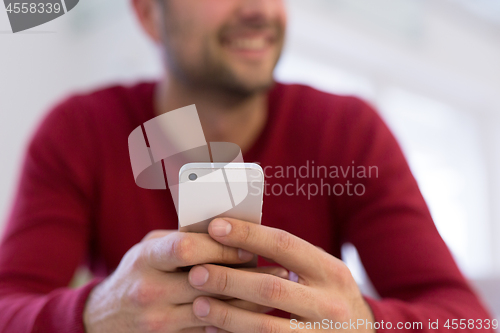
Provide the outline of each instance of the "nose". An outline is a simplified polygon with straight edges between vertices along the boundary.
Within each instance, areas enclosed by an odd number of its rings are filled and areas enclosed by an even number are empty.
[[[277,4],[282,0],[240,0],[239,14],[242,19],[254,21],[267,20],[273,17],[276,13]]]

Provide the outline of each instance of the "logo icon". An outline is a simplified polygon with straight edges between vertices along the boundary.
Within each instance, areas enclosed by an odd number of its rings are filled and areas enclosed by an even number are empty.
[[[4,0],[4,3],[8,16],[13,33],[19,32],[25,30],[38,26],[53,20],[65,14],[74,8],[78,4],[79,0],[16,0]]]
[[[147,189],[165,189],[169,188],[178,214],[183,211],[179,204],[179,193],[192,193],[193,181],[215,181],[224,186],[220,187],[207,186],[204,197],[200,199],[200,204],[212,203],[214,209],[196,214],[189,214],[190,218],[180,221],[181,227],[204,221],[223,213],[241,203],[249,194],[245,169],[231,169],[233,163],[243,163],[243,157],[239,146],[233,143],[223,142],[213,142],[207,143],[195,105],[185,107],[171,111],[156,117],[146,122],[132,131],[128,138],[129,152],[134,178],[139,187]],[[211,163],[214,167],[212,172],[199,178],[189,177],[180,181],[180,174],[182,167],[192,163]],[[237,178],[239,182],[229,182]],[[228,193],[220,193],[221,188]]]

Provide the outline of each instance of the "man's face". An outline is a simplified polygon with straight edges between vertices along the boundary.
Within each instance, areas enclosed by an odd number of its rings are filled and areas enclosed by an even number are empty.
[[[164,3],[163,40],[166,52],[165,57],[170,73],[186,84],[199,87],[221,89],[241,94],[251,94],[269,88],[273,81],[273,71],[281,53],[284,41],[286,22],[286,12],[283,0],[159,0]]]

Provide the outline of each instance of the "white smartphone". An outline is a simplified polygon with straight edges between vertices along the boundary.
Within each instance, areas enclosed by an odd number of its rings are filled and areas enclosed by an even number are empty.
[[[262,169],[258,164],[252,163],[187,163],[180,169],[179,176],[178,217],[179,225],[179,231],[187,232],[208,233],[208,225],[215,217],[228,217],[259,224],[261,223],[264,186],[264,174]],[[253,261],[240,267],[255,267],[257,263],[256,255]]]
[[[229,217],[260,224],[262,211],[264,180],[263,170],[258,164],[252,163],[188,163],[182,167],[179,173],[179,205],[178,209],[179,231],[207,233],[209,222],[217,217]]]

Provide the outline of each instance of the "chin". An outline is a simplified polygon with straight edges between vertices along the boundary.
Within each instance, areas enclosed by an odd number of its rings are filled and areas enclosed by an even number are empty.
[[[256,73],[255,71],[248,71],[242,72],[232,75],[232,79],[228,81],[234,86],[238,87],[242,90],[250,94],[261,92],[270,89],[275,83],[272,70],[267,70],[260,73]]]
[[[228,92],[245,97],[251,95],[265,91],[270,89],[275,84],[273,73],[274,67],[267,64],[263,64],[255,66],[244,66],[233,64],[232,65],[226,64],[224,65],[220,64],[202,72],[194,73],[191,69],[192,77],[194,78],[193,82],[198,82],[205,86],[210,88]]]
[[[226,85],[226,88],[232,91],[241,95],[250,96],[255,94],[264,92],[268,90],[273,86],[275,82],[272,76],[270,79],[264,80],[255,81],[243,80],[245,79],[234,81]]]

